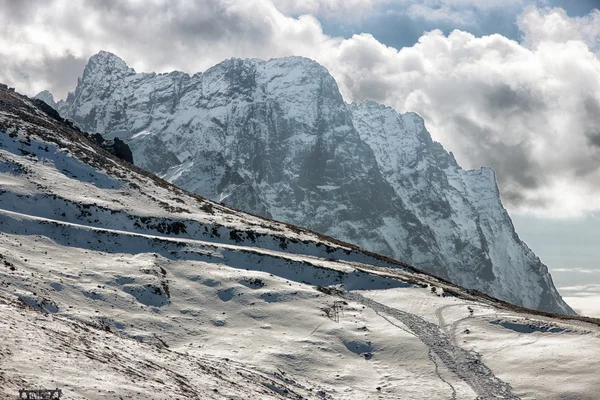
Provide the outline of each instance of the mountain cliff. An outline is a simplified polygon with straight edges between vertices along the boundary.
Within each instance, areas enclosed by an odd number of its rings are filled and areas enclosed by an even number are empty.
[[[125,140],[131,147],[136,164],[183,188],[248,212],[300,225],[414,265],[463,286],[480,290],[500,299],[533,309],[570,314],[574,313],[556,291],[547,268],[517,235],[507,212],[502,206],[493,170],[486,168],[468,171],[462,169],[451,154],[431,138],[419,116],[412,113],[400,114],[371,100],[358,104],[345,104],[333,78],[323,66],[307,58],[291,57],[265,61],[253,59],[231,59],[191,76],[181,72],[164,73],[137,73],[112,53],[100,52],[89,60],[75,90],[55,105],[62,116],[72,120],[82,129]]]

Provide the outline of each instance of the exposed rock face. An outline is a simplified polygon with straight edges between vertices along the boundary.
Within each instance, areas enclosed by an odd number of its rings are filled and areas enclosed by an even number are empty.
[[[134,163],[133,159],[133,155],[131,150],[129,146],[123,141],[117,137],[114,138],[114,140],[106,140],[103,136],[98,133],[94,133],[96,134],[91,135],[92,139],[96,142],[96,144],[117,157],[128,162],[132,164]]]
[[[411,113],[402,115],[373,101],[348,105],[343,101],[335,81],[324,67],[307,58],[291,57],[266,61],[230,59],[192,77],[179,71],[166,74],[137,73],[116,56],[103,51],[91,58],[74,92],[58,105],[59,112],[85,130],[121,138],[130,144],[137,164],[184,188],[243,210],[304,226],[412,264],[464,286],[481,290],[501,299],[535,309],[563,313],[573,313],[556,291],[546,267],[518,237],[500,199],[493,170],[486,168],[465,172],[439,143],[433,141],[419,116]]]

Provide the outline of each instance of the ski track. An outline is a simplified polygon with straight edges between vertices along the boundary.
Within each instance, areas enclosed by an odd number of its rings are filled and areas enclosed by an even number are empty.
[[[446,366],[450,370],[471,387],[478,396],[477,400],[500,399],[520,400],[519,396],[513,395],[511,386],[497,378],[489,368],[482,363],[476,353],[471,353],[453,344],[448,336],[440,327],[417,316],[385,305],[365,297],[358,293],[348,292],[343,295],[348,300],[355,301],[372,309],[377,312],[386,314],[400,321],[409,328],[411,332],[423,342]]]

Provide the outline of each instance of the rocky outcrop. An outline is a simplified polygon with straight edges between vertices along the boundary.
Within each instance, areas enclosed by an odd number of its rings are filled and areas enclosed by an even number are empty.
[[[117,137],[114,138],[114,140],[106,140],[103,136],[98,133],[91,135],[96,144],[112,154],[117,157],[132,164],[134,163],[133,159],[133,155],[131,150],[129,146],[123,141]]]

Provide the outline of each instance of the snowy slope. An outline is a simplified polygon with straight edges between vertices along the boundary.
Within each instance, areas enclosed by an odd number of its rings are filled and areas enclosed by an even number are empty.
[[[262,373],[226,359],[191,354],[158,347],[122,337],[82,322],[51,314],[35,312],[18,302],[3,296],[0,292],[0,331],[4,335],[0,348],[0,358],[3,368],[0,372],[1,394],[3,399],[17,399],[18,388],[26,387],[61,388],[67,399],[139,399],[142,393],[144,398],[160,400],[200,398],[205,399],[275,399],[286,398],[281,393],[288,393],[288,398],[322,399],[322,397],[288,380],[279,374]]]
[[[343,101],[335,81],[324,67],[309,59],[293,57],[265,61],[230,59],[192,77],[178,71],[167,74],[137,73],[112,53],[101,52],[91,58],[75,91],[57,106],[61,114],[88,131],[130,138],[136,164],[185,189],[245,211],[306,227],[411,264],[466,287],[477,289],[512,303],[540,310],[570,314],[574,313],[556,291],[547,268],[519,238],[506,211],[501,203],[493,171],[486,168],[474,171],[464,171],[439,143],[433,142],[420,117],[414,114],[401,115],[373,101],[349,105]]]
[[[453,285],[407,266],[300,228],[245,214],[189,194],[106,153],[66,125],[50,119],[24,97],[0,91],[0,311],[0,394],[7,399],[23,386],[61,387],[67,399],[108,399],[131,398],[172,399],[248,398],[329,399],[538,399],[593,398],[600,388],[597,373],[600,362],[600,321],[530,312]]]

